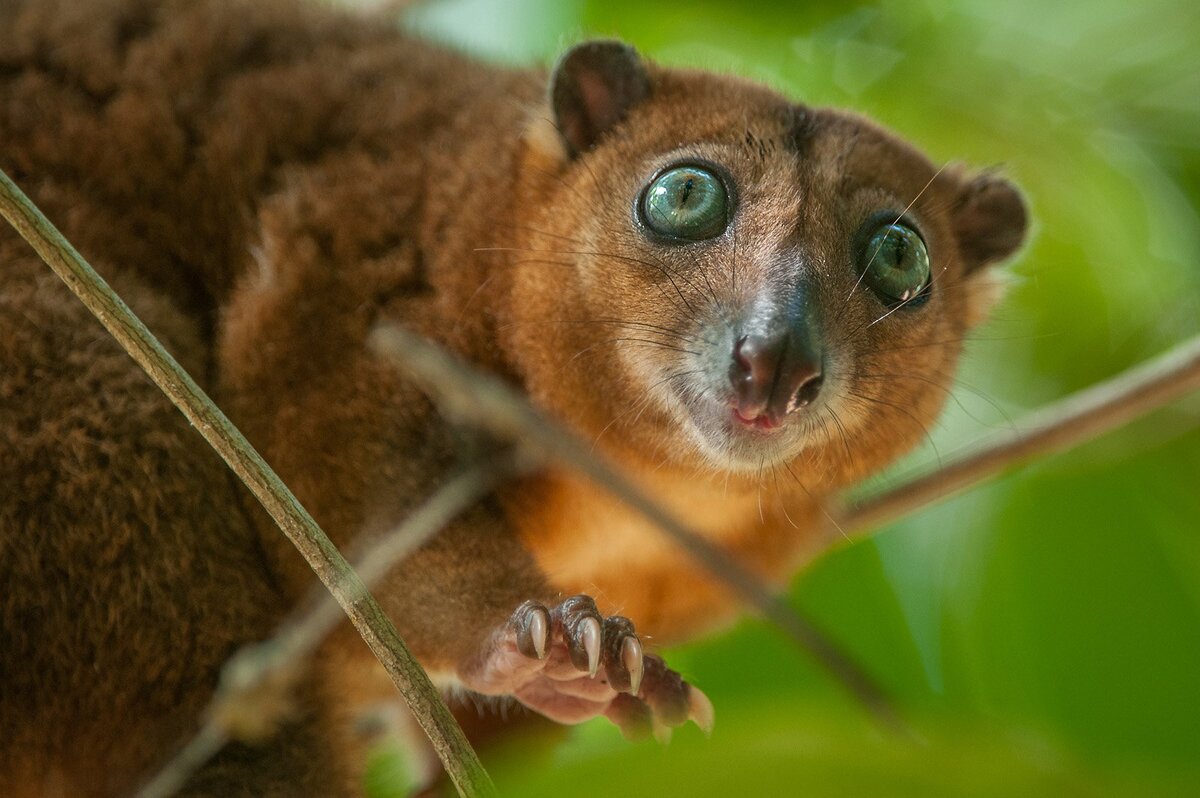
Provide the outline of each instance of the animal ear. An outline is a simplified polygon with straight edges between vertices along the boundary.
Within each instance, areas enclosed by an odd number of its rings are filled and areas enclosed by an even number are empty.
[[[960,250],[965,260],[968,271],[1005,259],[1012,255],[1024,241],[1027,225],[1027,214],[1025,204],[1019,191],[1009,182],[991,173],[982,173],[962,184],[953,214],[953,223]]]
[[[550,84],[550,100],[557,127],[565,141],[572,157],[590,150],[600,138],[621,121],[630,109],[648,96],[650,85],[645,66],[636,50],[621,42],[613,40],[593,40],[574,46],[560,58],[554,69]]]

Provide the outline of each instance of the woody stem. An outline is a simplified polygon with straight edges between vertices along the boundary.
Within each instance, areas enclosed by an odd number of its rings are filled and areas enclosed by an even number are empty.
[[[234,471],[285,533],[337,601],[382,664],[421,725],[455,785],[463,796],[494,795],[496,790],[467,740],[437,691],[388,618],[333,543],[250,443],[103,279],[4,172],[0,170],[0,216],[4,217],[68,286]]]
[[[849,507],[839,520],[842,527],[860,536],[1031,460],[1059,453],[1091,440],[1200,388],[1200,336],[1196,336],[1144,363],[1032,413],[1017,423],[1015,430],[1000,433],[973,446],[970,450],[929,472]]]

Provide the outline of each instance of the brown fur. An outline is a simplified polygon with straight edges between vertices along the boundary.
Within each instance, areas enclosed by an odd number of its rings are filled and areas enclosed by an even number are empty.
[[[229,412],[340,546],[358,544],[397,521],[457,465],[457,440],[426,399],[365,345],[376,323],[400,321],[522,387],[532,400],[573,427],[677,513],[765,577],[780,584],[811,551],[823,525],[815,501],[879,468],[916,443],[941,406],[967,323],[982,316],[983,263],[1006,256],[1019,243],[1024,214],[1002,182],[943,172],[890,135],[848,114],[805,110],[742,80],[649,67],[650,93],[594,151],[573,153],[550,125],[545,73],[498,70],[408,38],[382,22],[283,0],[0,0],[0,162]],[[154,387],[12,232],[0,228],[0,768],[0,794],[116,795],[188,733],[230,651],[264,635],[313,580],[297,554]],[[737,608],[728,594],[625,508],[571,475],[551,470],[499,491],[397,568],[381,592],[381,600],[427,669],[448,678],[520,601],[590,592],[605,610],[627,613],[652,640],[682,639],[730,618]],[[814,442],[781,468],[724,470],[680,432],[680,418],[648,388],[647,374],[671,367],[669,349],[623,347],[602,319],[649,319],[680,330],[695,321],[671,294],[703,303],[706,284],[730,306],[747,299],[788,247],[806,253],[823,282],[819,301],[843,371],[839,419],[808,430]],[[322,750],[355,748],[351,733],[330,730],[350,689],[364,704],[369,654],[349,633],[330,642],[303,710],[271,746],[228,750],[192,786],[201,794],[331,794],[353,783],[354,766]],[[626,230],[630,195],[678,149],[727,164],[744,189],[740,237],[670,264],[682,286],[632,262],[669,260]],[[867,325],[879,314],[838,257],[864,209],[905,205],[915,199],[940,272],[928,307],[887,324]]]

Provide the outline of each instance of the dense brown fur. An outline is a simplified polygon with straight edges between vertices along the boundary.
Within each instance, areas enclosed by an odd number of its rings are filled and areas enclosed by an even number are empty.
[[[878,468],[918,441],[941,405],[966,325],[982,315],[979,265],[1012,252],[1024,220],[1003,184],[942,172],[885,132],[849,115],[805,111],[750,83],[649,67],[650,97],[610,120],[619,133],[584,155],[565,145],[551,125],[544,74],[493,69],[410,39],[386,25],[284,0],[0,0],[0,162],[229,412],[338,544],[350,548],[398,521],[457,465],[457,441],[424,397],[366,344],[377,323],[399,321],[522,386],[533,400],[574,427],[681,516],[773,582],[783,581],[821,538],[820,498]],[[9,229],[0,230],[0,794],[113,795],[188,733],[230,651],[262,637],[312,582],[302,561],[171,406]],[[715,467],[713,454],[681,433],[678,409],[647,388],[647,375],[673,355],[660,346],[631,354],[602,319],[652,319],[678,329],[692,321],[668,291],[701,301],[703,280],[732,307],[764,284],[778,251],[834,252],[868,205],[903,208],[913,198],[943,273],[922,316],[876,326],[867,300],[847,303],[855,279],[834,259],[813,256],[832,337],[843,336],[841,390],[855,393],[790,464],[766,470]],[[675,640],[712,627],[737,611],[729,596],[629,511],[568,474],[548,471],[498,492],[396,569],[380,598],[423,664],[448,679],[521,601],[589,592],[606,612],[624,612],[655,640]],[[370,704],[365,647],[346,633],[330,641],[294,726],[262,750],[230,748],[193,786],[200,793],[331,794],[353,782],[353,766],[321,751],[355,747],[346,724],[331,728],[349,700]],[[696,257],[683,287],[628,260],[662,258],[624,230],[637,185],[680,148],[732,165],[746,190],[742,235]],[[740,288],[726,264],[742,267]]]

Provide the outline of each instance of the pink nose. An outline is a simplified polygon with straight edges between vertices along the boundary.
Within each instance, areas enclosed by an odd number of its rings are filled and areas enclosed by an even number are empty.
[[[820,391],[823,379],[820,359],[795,331],[785,329],[771,334],[742,336],[735,344],[730,369],[730,378],[735,395],[738,414],[746,421],[764,420],[767,426],[776,426],[788,415],[815,400]]]

